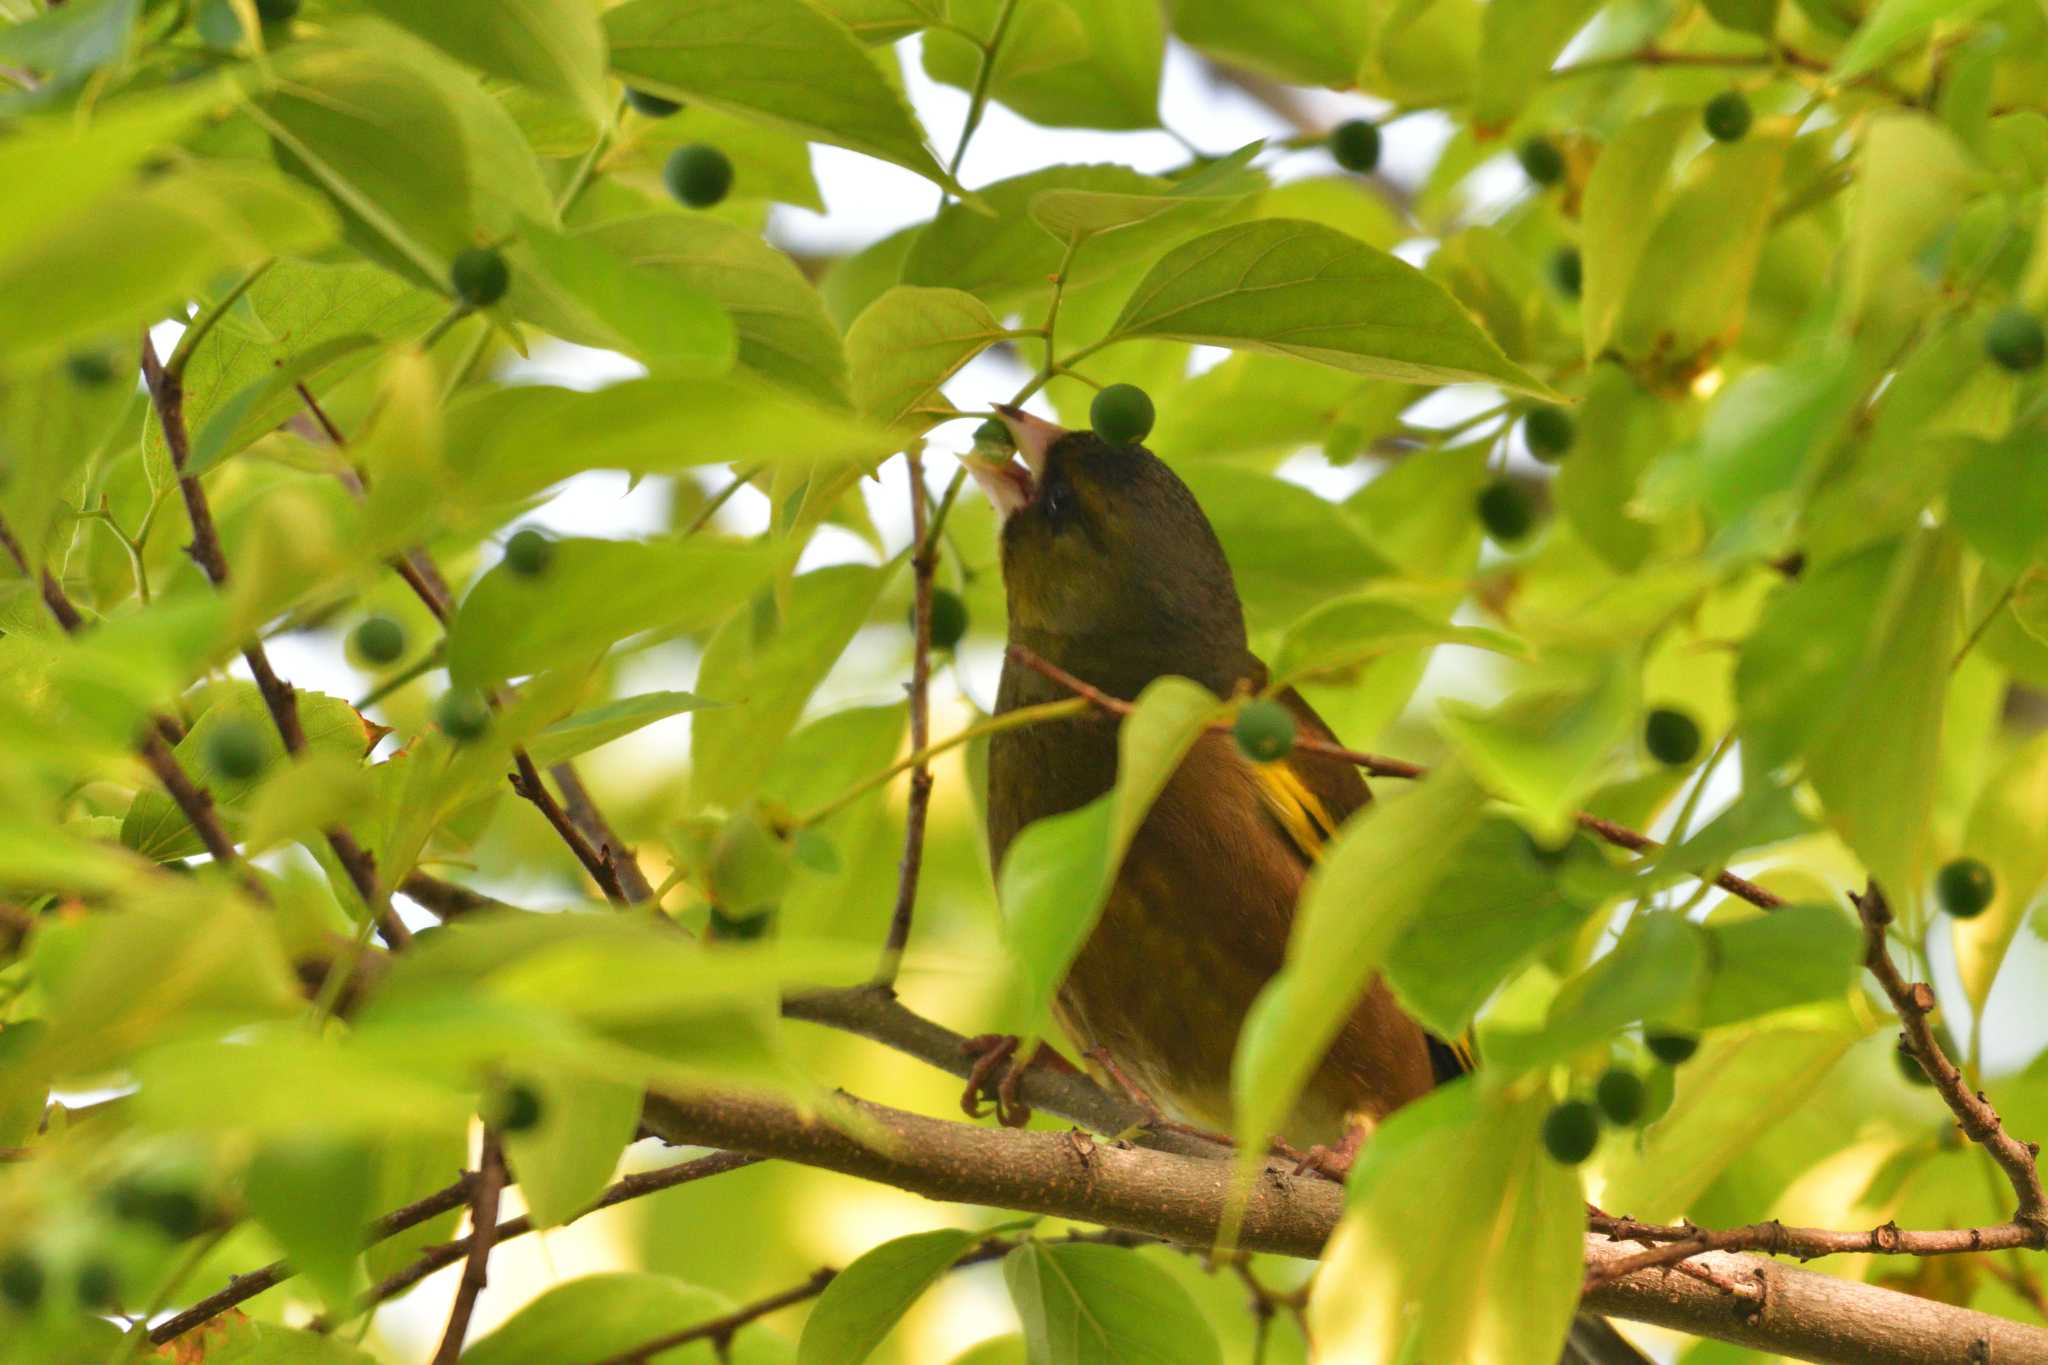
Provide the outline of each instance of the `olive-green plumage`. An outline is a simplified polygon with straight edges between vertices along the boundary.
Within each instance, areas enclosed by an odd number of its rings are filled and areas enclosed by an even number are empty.
[[[1201,738],[1158,798],[1131,845],[1103,914],[1058,996],[1060,1021],[1084,1048],[1104,1047],[1133,1080],[1190,1120],[1226,1126],[1230,1061],[1245,1012],[1283,960],[1296,899],[1322,839],[1371,797],[1351,764],[1296,749],[1278,764],[1258,765],[1243,757],[1228,734]],[[1192,494],[1164,463],[1145,449],[1013,418],[1031,477],[1012,471],[1001,544],[1012,640],[1086,681],[1127,700],[1164,674],[1190,677],[1222,696],[1266,685],[1266,669],[1248,650],[1242,609],[1222,547]],[[1338,1142],[1351,1118],[1375,1120],[1431,1088],[1434,1077],[1428,1038],[1377,982],[1352,1015],[1311,1082],[1286,1136],[1302,1144]],[[1109,789],[1115,780],[1117,727],[1113,717],[1091,715],[997,734],[989,757],[989,834],[996,861],[1025,824],[1084,804]],[[1012,660],[1002,673],[999,712],[1066,695],[1058,684]],[[1302,735],[1332,737],[1311,708],[1291,690],[1279,693]]]

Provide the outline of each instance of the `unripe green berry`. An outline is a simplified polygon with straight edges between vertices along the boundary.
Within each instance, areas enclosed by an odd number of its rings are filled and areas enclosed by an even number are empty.
[[[1643,1079],[1635,1071],[1622,1067],[1614,1067],[1604,1073],[1596,1084],[1595,1095],[1599,1107],[1609,1122],[1622,1127],[1634,1125],[1642,1118],[1646,1105],[1646,1089]]]
[[[513,534],[506,543],[504,558],[507,568],[512,572],[523,577],[536,577],[546,572],[552,562],[556,548],[552,539],[539,528],[525,527]]]
[[[1581,295],[1583,286],[1583,262],[1581,253],[1577,247],[1563,246],[1555,251],[1550,260],[1550,277],[1559,291],[1569,297],[1576,298]]]
[[[731,914],[714,905],[709,911],[710,938],[720,941],[754,941],[763,938],[772,926],[773,910],[741,915]]]
[[[1532,409],[1526,414],[1523,424],[1524,439],[1532,456],[1545,463],[1555,463],[1570,451],[1575,439],[1575,421],[1563,408],[1545,406]]]
[[[126,1221],[152,1226],[172,1241],[182,1241],[198,1234],[205,1220],[205,1208],[198,1195],[182,1184],[165,1183],[142,1176],[131,1176],[117,1183],[107,1195],[108,1207],[115,1216]]]
[[[1941,868],[1936,877],[1937,899],[1942,909],[1955,918],[1967,919],[1977,917],[1988,907],[1995,895],[1996,883],[1991,869],[1977,858],[1963,857],[1951,861]]]
[[[1293,715],[1283,703],[1267,698],[1250,700],[1240,707],[1233,725],[1233,734],[1239,751],[1247,758],[1257,762],[1273,762],[1285,757],[1292,750],[1296,735],[1296,725]]]
[[[539,1093],[527,1084],[514,1083],[505,1086],[492,1098],[489,1122],[502,1134],[517,1134],[531,1130],[539,1125],[544,1115],[545,1105]]]
[[[1091,426],[1097,435],[1109,442],[1123,444],[1141,441],[1152,429],[1155,418],[1154,406],[1149,396],[1139,387],[1126,383],[1117,383],[1100,390],[1091,402],[1090,413]]]
[[[1562,151],[1547,137],[1535,136],[1524,141],[1516,150],[1516,157],[1524,172],[1531,181],[1540,186],[1550,186],[1559,182],[1565,174],[1565,163]]]
[[[261,733],[254,724],[238,718],[230,718],[211,728],[205,749],[208,766],[222,778],[238,782],[251,780],[260,773],[266,758],[266,748]]]
[[[107,1309],[116,1305],[119,1297],[119,1276],[113,1265],[102,1259],[91,1259],[80,1265],[76,1273],[75,1286],[78,1301],[82,1306],[92,1309]]]
[[[0,1296],[17,1309],[24,1312],[34,1309],[42,1299],[46,1276],[41,1262],[31,1254],[17,1250],[0,1259]]]
[[[666,118],[678,112],[682,107],[681,103],[652,93],[629,86],[625,90],[625,100],[632,109],[648,118]]]
[[[969,618],[966,605],[959,595],[941,587],[934,587],[932,595],[930,625],[930,643],[934,649],[949,650],[955,648],[966,632]],[[915,607],[913,603],[912,614],[912,626],[914,630]]]
[[[81,387],[92,388],[102,387],[112,382],[115,376],[113,365],[103,353],[92,351],[81,351],[68,356],[65,362],[66,373],[72,381]]]
[[[1933,1086],[1934,1080],[1909,1048],[1902,1035],[1894,1049],[1894,1059],[1901,1076],[1911,1086]],[[1933,1030],[1935,1040],[1944,1055],[1952,1061],[1959,1055],[1954,1037],[1945,1024],[1936,1024]]]
[[[501,253],[485,248],[469,248],[459,253],[450,265],[450,281],[457,298],[471,308],[488,307],[503,298],[509,287],[509,268]]]
[[[1542,1126],[1542,1136],[1545,1148],[1553,1160],[1565,1165],[1576,1165],[1586,1161],[1597,1145],[1600,1127],[1600,1115],[1593,1105],[1582,1100],[1573,1099],[1562,1102],[1551,1109]]]
[[[301,8],[301,0],[256,0],[256,8],[260,19],[265,23],[275,23],[287,21],[297,16]]]
[[[1702,119],[1706,132],[1717,141],[1728,143],[1742,139],[1750,129],[1753,119],[1751,107],[1747,99],[1741,92],[1730,90],[1716,96],[1704,107]]]
[[[404,629],[396,619],[384,615],[373,615],[364,619],[356,628],[351,637],[351,645],[356,655],[365,662],[374,666],[388,665],[395,662],[403,655],[406,644]]]
[[[684,205],[695,208],[709,208],[721,202],[730,190],[734,176],[732,164],[723,152],[711,145],[693,144],[677,148],[669,157],[664,168],[664,181],[671,194]]]
[[[1647,1050],[1659,1061],[1669,1066],[1677,1066],[1687,1061],[1697,1052],[1699,1045],[1698,1035],[1672,1031],[1646,1031],[1644,1040]]]
[[[1353,119],[1340,124],[1331,132],[1329,142],[1333,156],[1341,167],[1362,174],[1368,174],[1376,168],[1381,154],[1381,135],[1379,127],[1369,120]]]
[[[1479,517],[1489,536],[1500,544],[1505,545],[1520,541],[1528,535],[1535,523],[1535,511],[1528,494],[1511,480],[1501,478],[1489,483],[1481,492],[1476,501]]]
[[[1987,326],[1984,345],[1987,353],[1999,366],[2016,373],[2029,372],[2040,368],[2048,354],[2048,340],[2041,321],[2019,306],[2007,306],[1993,316]]]
[[[989,450],[1000,451],[1015,450],[1014,438],[1008,427],[998,419],[988,418],[977,425],[972,434],[972,441],[976,451]]]
[[[1645,721],[1644,735],[1645,745],[1652,757],[1661,763],[1671,766],[1679,766],[1692,762],[1701,748],[1701,734],[1697,723],[1686,713],[1669,707],[1651,710]]]
[[[468,743],[481,737],[490,727],[490,711],[484,696],[471,688],[453,688],[441,696],[436,707],[436,718],[443,732],[456,743]]]

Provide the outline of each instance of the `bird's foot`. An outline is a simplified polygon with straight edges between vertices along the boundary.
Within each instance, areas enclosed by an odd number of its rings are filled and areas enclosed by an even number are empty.
[[[1313,1171],[1339,1183],[1345,1180],[1368,1133],[1368,1124],[1354,1123],[1348,1126],[1342,1140],[1335,1145],[1315,1144],[1299,1157],[1294,1173],[1298,1176]]]
[[[999,1123],[1007,1127],[1022,1127],[1029,1121],[1032,1111],[1017,1093],[1025,1071],[1041,1063],[1078,1074],[1074,1066],[1053,1049],[1039,1042],[1024,1057],[1018,1057],[1021,1041],[1017,1035],[985,1034],[966,1040],[962,1048],[974,1061],[960,1102],[964,1112],[976,1119],[991,1111],[983,1109],[984,1100],[990,1101]]]
[[[1145,1127],[1155,1131],[1180,1133],[1228,1147],[1232,1142],[1230,1135],[1172,1118],[1166,1114],[1156,1101],[1123,1070],[1106,1047],[1100,1046],[1084,1051],[1083,1057],[1097,1064],[1120,1092],[1146,1115]]]

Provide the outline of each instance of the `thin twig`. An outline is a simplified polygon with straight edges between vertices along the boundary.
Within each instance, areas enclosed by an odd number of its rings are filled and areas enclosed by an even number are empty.
[[[1775,1220],[1721,1230],[1704,1229],[1689,1223],[1666,1226],[1601,1215],[1589,1218],[1590,1229],[1614,1240],[1655,1244],[1640,1252],[1601,1264],[1587,1275],[1587,1290],[1640,1270],[1675,1264],[1709,1251],[1738,1251],[1790,1256],[1802,1261],[1839,1254],[1868,1254],[1925,1257],[1987,1252],[2034,1246],[2033,1232],[2017,1223],[1955,1229],[1902,1229],[1892,1222],[1864,1231],[1844,1231],[1806,1227],[1788,1227]]]
[[[509,776],[513,791],[536,806],[610,901],[622,907],[630,903],[619,880],[618,871],[609,849],[601,851],[588,840],[546,786],[530,756],[521,748],[514,751],[515,772]]]
[[[914,601],[912,676],[909,691],[910,742],[914,754],[923,754],[929,745],[931,625],[935,548],[927,523],[921,442],[913,442],[906,451],[912,524]],[[893,986],[906,950],[920,878],[924,844],[933,780],[927,761],[913,762],[906,814],[906,824],[896,898],[881,958],[873,979],[875,986]]]
[[[471,1202],[472,1230],[464,1268],[441,1340],[431,1365],[455,1365],[463,1346],[478,1297],[488,1284],[488,1267],[497,1228],[497,1212],[507,1173],[496,1132],[486,1125],[482,1133],[478,1176]]]

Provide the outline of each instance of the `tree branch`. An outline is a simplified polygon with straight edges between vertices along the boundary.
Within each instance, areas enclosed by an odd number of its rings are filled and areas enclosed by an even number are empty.
[[[497,1133],[487,1125],[482,1132],[479,1171],[471,1201],[472,1230],[464,1268],[440,1344],[432,1359],[433,1365],[455,1365],[467,1336],[476,1301],[488,1282],[488,1266],[497,1228],[497,1210],[507,1174]]]
[[[906,451],[912,521],[914,602],[912,678],[909,691],[910,738],[913,756],[923,755],[929,744],[929,697],[932,599],[936,554],[926,515],[926,493],[920,443],[913,443]],[[920,877],[925,834],[933,783],[928,763],[920,757],[913,763],[897,894],[884,947],[873,983],[884,986],[894,984],[907,946]],[[985,56],[984,65],[991,65],[994,58]]]

